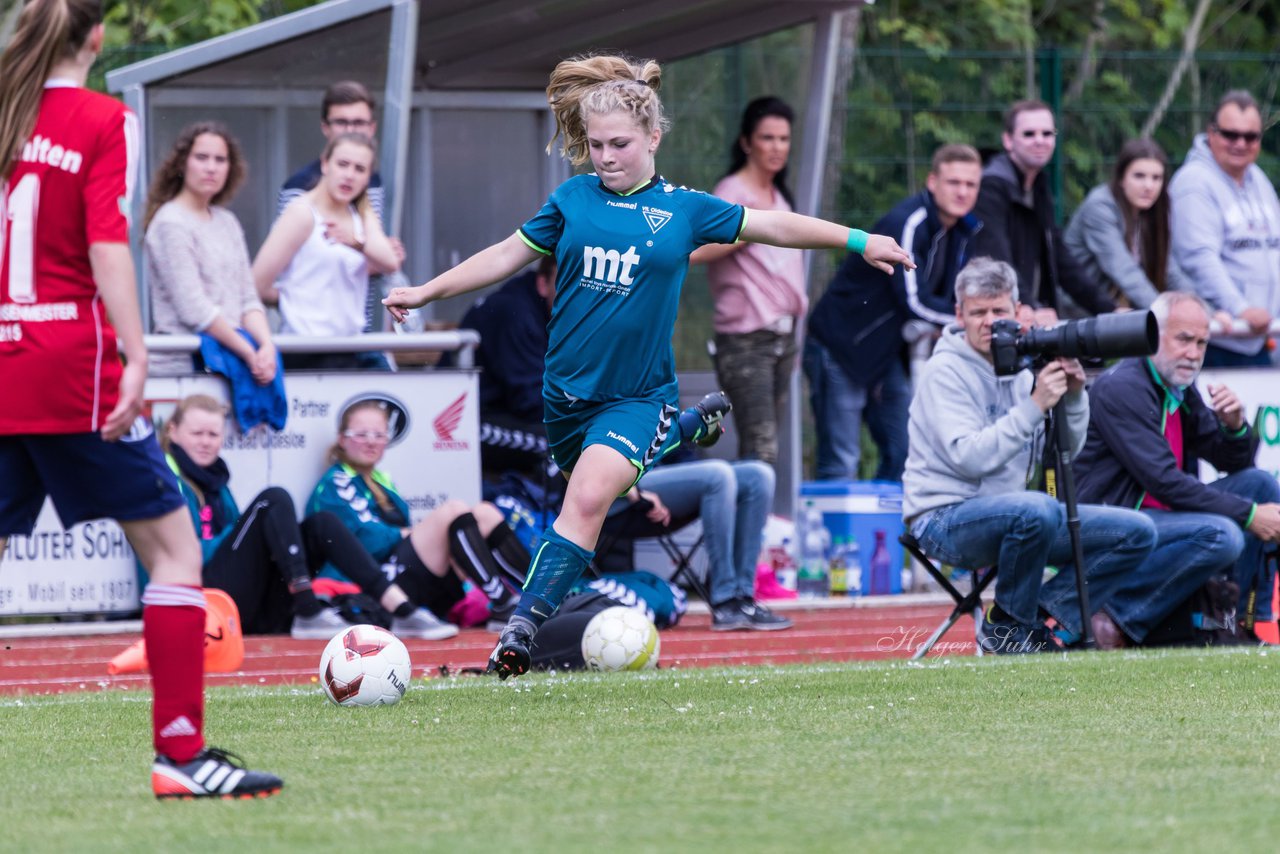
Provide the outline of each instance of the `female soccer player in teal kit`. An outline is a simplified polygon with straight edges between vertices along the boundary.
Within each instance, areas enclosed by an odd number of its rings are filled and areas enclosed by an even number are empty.
[[[512,236],[481,251],[421,286],[394,289],[383,302],[398,322],[410,309],[499,282],[543,255],[553,254],[559,263],[543,386],[546,431],[554,461],[569,477],[562,512],[545,533],[533,560],[520,602],[491,657],[489,666],[503,678],[527,671],[533,636],[590,562],[605,514],[613,500],[630,490],[663,449],[682,438],[675,428],[677,387],[671,338],[690,253],[700,245],[744,240],[797,248],[850,248],[889,274],[895,262],[915,266],[894,240],[793,213],[749,210],[707,194],[672,185],[656,174],[655,155],[667,124],[657,92],[662,74],[657,62],[634,62],[619,56],[600,55],[563,61],[554,70],[547,90],[563,152],[577,166],[590,159],[596,172],[573,177],[556,189],[541,210]]]

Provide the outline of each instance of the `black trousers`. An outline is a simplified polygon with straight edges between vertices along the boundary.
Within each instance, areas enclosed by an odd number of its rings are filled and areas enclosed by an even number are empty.
[[[242,629],[247,634],[288,633],[293,617],[291,586],[309,588],[310,579],[330,562],[377,600],[390,585],[384,573],[355,537],[333,513],[321,512],[298,522],[292,498],[283,488],[273,487],[263,491],[249,504],[203,569],[203,585],[224,590],[234,600],[239,610]]]

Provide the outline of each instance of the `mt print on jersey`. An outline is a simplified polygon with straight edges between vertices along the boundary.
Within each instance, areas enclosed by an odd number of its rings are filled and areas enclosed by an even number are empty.
[[[592,401],[658,396],[675,399],[675,371],[671,339],[690,252],[707,243],[734,243],[745,221],[745,209],[707,194],[677,187],[658,178],[625,197],[606,189],[596,175],[579,175],[557,187],[540,211],[520,228],[519,235],[532,249],[556,256],[558,271],[546,362],[545,387],[558,397],[565,394]]]

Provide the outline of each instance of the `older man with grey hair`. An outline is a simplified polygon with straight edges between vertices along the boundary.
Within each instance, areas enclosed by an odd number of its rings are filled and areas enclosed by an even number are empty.
[[[1207,385],[1207,398],[1195,387],[1209,341],[1210,307],[1198,296],[1188,292],[1165,292],[1151,305],[1160,327],[1159,347],[1154,356],[1124,360],[1096,380],[1090,393],[1094,407],[1084,449],[1074,464],[1080,500],[1141,510],[1155,525],[1159,539],[1145,567],[1119,587],[1107,606],[1115,625],[1097,627],[1097,636],[1120,642],[1141,642],[1161,620],[1215,574],[1231,574],[1242,591],[1237,614],[1249,620],[1249,603],[1256,597],[1254,619],[1271,620],[1273,579],[1265,567],[1264,555],[1280,537],[1280,486],[1272,475],[1253,466],[1260,437],[1249,425],[1239,398],[1225,385]],[[1208,484],[1200,481],[1198,467],[1202,458],[1227,475]],[[1155,590],[1143,580],[1158,572],[1164,576]]]
[[[956,324],[946,329],[921,375],[909,416],[909,450],[904,479],[904,519],[926,553],[952,565],[997,568],[994,600],[979,620],[978,641],[986,651],[1001,653],[1052,651],[1077,643],[1083,634],[1065,509],[1055,497],[1027,488],[1042,458],[1047,416],[1061,399],[1072,452],[1082,447],[1090,414],[1083,370],[1074,359],[1055,359],[1034,374],[1027,368],[1007,377],[996,375],[992,354],[992,323],[1015,316],[1018,308],[1016,274],[1009,264],[984,257],[971,260],[956,279]],[[1081,505],[1078,509],[1091,605],[1103,608],[1112,590],[1144,561],[1156,540],[1152,521],[1132,510]],[[1059,567],[1056,576],[1042,584],[1046,565]],[[1045,615],[1057,621],[1056,632],[1045,627]]]

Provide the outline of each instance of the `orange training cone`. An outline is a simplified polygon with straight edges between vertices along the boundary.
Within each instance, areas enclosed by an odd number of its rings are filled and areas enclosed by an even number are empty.
[[[204,591],[206,599],[205,656],[205,672],[230,672],[239,669],[244,659],[244,641],[237,608],[233,599],[222,590],[207,587]]]
[[[238,669],[243,662],[244,652],[244,642],[237,607],[229,595],[219,589],[208,588],[204,590],[206,601],[206,620],[204,644],[204,668],[206,672],[230,672]],[[144,640],[140,639],[117,655],[107,664],[108,675],[116,675],[147,671],[148,667]]]
[[[146,656],[144,640],[140,639],[111,659],[107,667],[108,675],[116,675],[147,671],[148,667]]]

